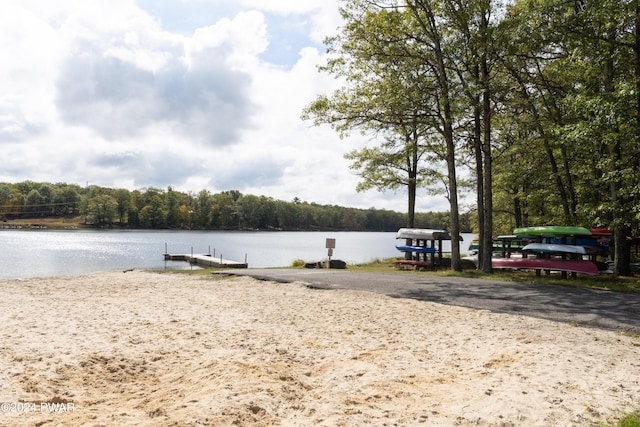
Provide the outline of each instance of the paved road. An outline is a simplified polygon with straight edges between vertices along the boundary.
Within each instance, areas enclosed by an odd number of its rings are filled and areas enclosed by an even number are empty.
[[[444,277],[426,274],[410,273],[405,274],[354,272],[345,270],[295,269],[239,269],[235,270],[224,270],[223,274],[250,276],[258,279],[282,282],[305,282],[311,287],[319,289],[348,289],[375,292],[398,298],[410,298],[444,304],[529,316],[563,322],[570,322],[615,330],[626,330],[640,333],[640,294],[626,294],[587,289],[581,289],[559,286],[505,282],[496,280],[474,279],[455,277]]]

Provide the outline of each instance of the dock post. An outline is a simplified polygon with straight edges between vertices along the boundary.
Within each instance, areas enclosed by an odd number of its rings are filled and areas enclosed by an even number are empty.
[[[164,260],[164,270],[168,269],[167,268],[167,262],[166,262],[168,257],[168,253],[167,242],[165,242],[165,247]]]

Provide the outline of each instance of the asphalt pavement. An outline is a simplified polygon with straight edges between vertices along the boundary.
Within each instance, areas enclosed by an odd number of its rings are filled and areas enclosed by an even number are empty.
[[[566,286],[519,283],[495,280],[437,276],[423,273],[401,273],[355,272],[347,270],[309,269],[234,269],[218,272],[224,274],[253,277],[257,279],[287,283],[292,282],[302,282],[315,289],[326,290],[347,289],[374,292],[397,298],[409,298],[443,304],[496,312],[521,315],[586,326],[640,333],[640,294],[621,293],[589,289],[574,288]]]

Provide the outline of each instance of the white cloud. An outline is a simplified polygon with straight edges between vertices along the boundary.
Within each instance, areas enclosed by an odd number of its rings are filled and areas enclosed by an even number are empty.
[[[258,55],[262,53],[267,47],[267,30],[263,15],[256,11],[238,13],[233,19],[225,18],[210,26],[197,29],[191,39],[186,41],[186,60],[189,65],[202,61],[218,61],[222,60],[234,68],[242,69],[254,63]]]
[[[4,65],[0,66],[0,141],[21,141],[29,135],[40,132],[47,126],[47,121],[52,120],[55,112],[50,103],[54,93],[52,82],[56,78],[58,54],[62,48],[54,31],[47,23],[27,9],[10,2],[3,5],[3,11],[0,15],[0,63]]]
[[[89,127],[106,139],[115,140],[138,134],[147,128],[161,126],[172,131],[176,137],[212,145],[224,145],[236,142],[238,131],[250,124],[251,102],[247,90],[251,77],[238,69],[244,57],[254,57],[261,49],[258,41],[262,21],[258,13],[239,14],[234,20],[226,19],[212,26],[196,30],[192,38],[172,37],[158,32],[153,20],[134,19],[130,28],[118,23],[116,33],[107,27],[102,35],[95,32],[88,36],[82,31],[71,40],[73,53],[64,59],[57,85],[56,104],[62,118],[69,124]],[[238,36],[252,26],[257,28],[255,32],[245,32],[244,38]],[[142,39],[148,40],[146,44],[141,46]]]
[[[306,22],[309,26],[309,38],[316,43],[322,43],[326,36],[334,34],[340,23],[339,4],[340,6],[340,0],[271,0],[267,1],[261,0],[242,0],[241,4],[254,9],[281,15],[306,15],[310,18]]]
[[[0,18],[0,147],[4,156],[0,166],[0,181],[18,182],[25,179],[136,188],[173,186],[179,190],[196,192],[204,188],[214,192],[230,189],[287,200],[297,197],[310,202],[406,210],[404,194],[355,193],[356,180],[342,154],[364,143],[358,135],[343,141],[328,127],[315,127],[300,120],[301,109],[321,93],[330,93],[340,83],[315,69],[325,56],[319,42],[339,26],[338,1],[239,1],[121,0],[106,2],[99,0],[58,0],[52,3],[32,0],[5,0]],[[446,209],[441,203],[433,208]]]

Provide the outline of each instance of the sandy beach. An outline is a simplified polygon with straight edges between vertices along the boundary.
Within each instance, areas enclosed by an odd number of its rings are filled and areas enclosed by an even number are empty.
[[[366,426],[559,426],[588,425],[640,406],[640,336],[537,319],[354,291],[309,289],[301,283],[283,284],[246,278],[203,277],[135,271],[124,273],[120,271],[70,277],[0,281],[3,292],[0,307],[2,321],[0,363],[0,425],[15,426]]]

